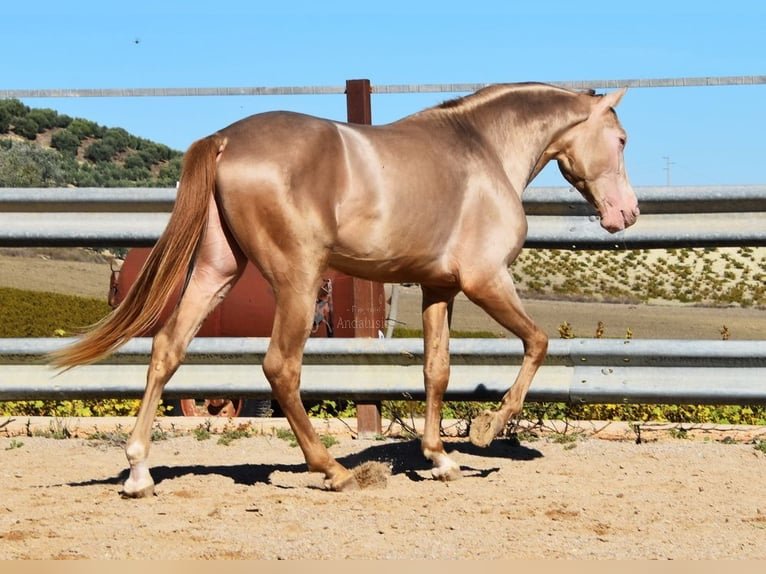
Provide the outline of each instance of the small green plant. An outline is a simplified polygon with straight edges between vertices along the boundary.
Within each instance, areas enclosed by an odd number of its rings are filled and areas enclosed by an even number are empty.
[[[71,438],[72,434],[68,427],[68,421],[55,416],[49,422],[48,429],[39,429],[31,430],[31,420],[28,420],[26,427],[27,427],[27,436],[34,436],[46,438],[51,438],[61,440]]]
[[[152,431],[150,439],[153,442],[155,442],[163,440],[167,440],[170,436],[168,432],[159,426],[156,426]]]
[[[689,438],[687,430],[682,427],[679,427],[670,429],[669,433],[672,438],[681,439],[685,439]]]
[[[306,411],[310,417],[325,419],[336,418],[352,418],[356,416],[356,406],[353,401],[341,400],[323,400]]]
[[[551,440],[553,443],[562,445],[565,450],[569,450],[576,447],[579,436],[577,433],[556,432],[558,433],[553,434]]]
[[[24,442],[14,439],[12,439],[9,444],[5,449],[6,450],[10,450],[19,449],[23,446]]]
[[[754,442],[754,446],[755,450],[761,452],[761,453],[766,454],[766,440],[760,439],[756,439]]]
[[[193,429],[193,434],[198,441],[207,440],[211,438],[212,434],[210,430],[211,426],[211,421],[207,420],[204,425],[202,424]]]
[[[236,439],[252,437],[252,430],[250,425],[240,425],[235,428],[224,430],[220,438],[218,439],[217,444],[228,446]]]
[[[282,428],[278,428],[275,433],[277,438],[289,442],[292,447],[298,446],[297,440],[295,434],[289,429]]]
[[[112,431],[96,431],[88,435],[87,438],[90,441],[102,443],[113,446],[123,446],[127,441],[128,437],[128,433],[124,431],[119,427]]]
[[[323,445],[328,449],[339,442],[335,436],[331,435],[324,434],[320,436],[320,440]]]

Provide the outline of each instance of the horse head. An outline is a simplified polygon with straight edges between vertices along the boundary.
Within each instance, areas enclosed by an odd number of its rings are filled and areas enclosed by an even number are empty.
[[[626,133],[619,121],[614,109],[627,91],[623,89],[601,96],[589,95],[592,110],[586,120],[578,123],[563,133],[553,145],[552,155],[556,158],[561,174],[599,211],[602,227],[613,233],[624,229],[634,224],[639,214],[638,203],[627,175],[624,160],[624,149],[627,139]]]

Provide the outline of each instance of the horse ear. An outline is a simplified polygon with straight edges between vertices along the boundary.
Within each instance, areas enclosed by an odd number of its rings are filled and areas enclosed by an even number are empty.
[[[615,108],[619,103],[624,95],[627,91],[627,87],[624,87],[619,90],[604,95],[601,99],[600,106],[607,108]]]

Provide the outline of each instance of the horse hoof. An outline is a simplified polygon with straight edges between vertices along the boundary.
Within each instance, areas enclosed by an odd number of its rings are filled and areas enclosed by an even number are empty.
[[[152,485],[136,490],[125,488],[120,492],[121,497],[125,499],[134,499],[152,497],[154,494],[154,485]]]
[[[471,443],[479,447],[487,447],[502,429],[496,428],[495,417],[495,413],[487,410],[480,414],[471,422],[471,426],[469,436]]]
[[[449,482],[461,479],[463,475],[458,465],[452,465],[445,467],[434,467],[432,470],[432,477],[436,480],[444,482]]]
[[[131,498],[133,499],[150,497],[154,495],[154,482],[145,483],[142,485],[128,481],[124,483],[123,488],[120,494],[122,498]]]
[[[325,479],[325,489],[336,492],[349,492],[359,490],[360,488],[359,484],[353,474],[349,474],[347,478],[341,480]]]

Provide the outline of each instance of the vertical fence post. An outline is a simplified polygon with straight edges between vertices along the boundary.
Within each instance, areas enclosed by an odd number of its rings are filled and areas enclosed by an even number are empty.
[[[378,337],[380,331],[385,332],[385,294],[383,284],[359,279],[353,277],[354,323],[354,337]],[[346,80],[347,119],[351,123],[370,125],[372,121],[371,114],[371,88],[369,79]],[[382,433],[380,402],[357,402],[356,406],[357,414],[357,431],[359,438],[372,438]]]

